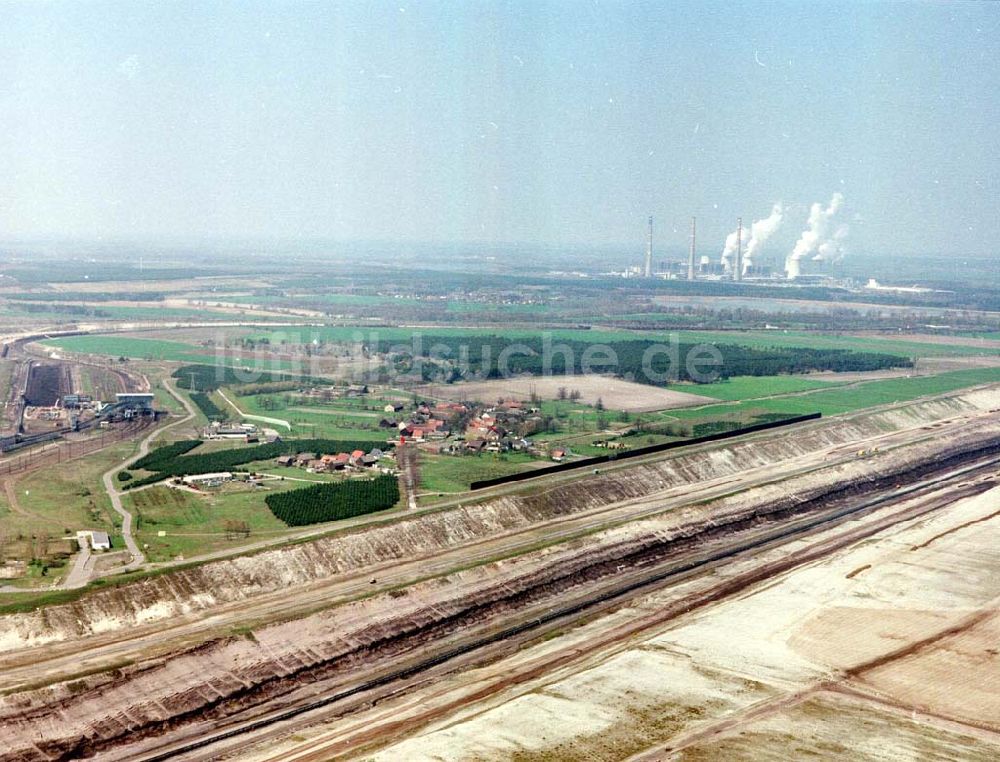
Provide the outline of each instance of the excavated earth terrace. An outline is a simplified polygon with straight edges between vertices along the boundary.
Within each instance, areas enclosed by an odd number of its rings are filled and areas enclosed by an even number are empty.
[[[505,559],[484,558],[466,568],[459,564],[434,577],[361,597],[334,599],[282,621],[262,624],[242,633],[199,640],[153,658],[134,658],[116,668],[54,680],[40,687],[9,682],[0,706],[0,760],[66,759],[89,753],[123,759],[168,740],[196,737],[235,718],[246,719],[348,684],[360,673],[385,669],[426,649],[460,642],[483,630],[610,585],[622,568],[641,571],[772,523],[833,507],[867,493],[1000,450],[1000,392],[988,389],[804,427],[795,434],[763,437],[640,464],[534,491],[501,496],[473,505],[419,515],[248,557],[224,560],[92,594],[75,603],[1,618],[0,645],[14,657],[73,639],[83,653],[90,639],[180,617],[203,618],[215,606],[259,598],[383,564],[440,552],[562,518],[600,514],[581,534],[527,547]],[[701,501],[666,505],[664,496],[706,481],[758,471],[770,476],[745,487],[736,477],[730,489]],[[968,501],[996,497],[996,489],[970,488]],[[905,682],[905,675],[883,674],[874,669],[884,684]],[[852,444],[879,441],[860,457]],[[809,701],[846,701],[819,694]],[[794,711],[809,711],[814,705],[803,700]],[[736,706],[728,693],[719,706]],[[551,743],[537,748],[552,754]]]

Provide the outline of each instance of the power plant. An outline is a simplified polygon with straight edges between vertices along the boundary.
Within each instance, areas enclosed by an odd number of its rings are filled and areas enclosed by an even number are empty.
[[[756,219],[744,230],[742,216],[737,217],[736,230],[726,236],[721,258],[713,262],[711,258],[697,255],[697,217],[691,216],[688,254],[686,263],[682,258],[666,258],[653,266],[653,215],[648,216],[647,242],[644,261],[640,264],[630,266],[618,274],[624,277],[634,277],[694,280],[698,278],[719,279],[741,282],[747,279],[771,279],[783,277],[789,280],[809,281],[829,277],[829,267],[843,259],[849,226],[841,221],[843,201],[842,193],[834,193],[828,204],[818,202],[811,205],[806,228],[801,234],[793,249],[782,261],[776,251],[766,249],[767,242],[781,227],[786,215],[786,208],[781,201],[774,202],[769,216]]]

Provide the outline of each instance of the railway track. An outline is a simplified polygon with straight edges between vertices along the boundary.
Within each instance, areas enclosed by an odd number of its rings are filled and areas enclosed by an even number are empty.
[[[441,666],[506,642],[537,638],[556,625],[563,627],[580,618],[617,605],[629,597],[651,591],[666,583],[708,570],[740,556],[759,552],[865,516],[898,502],[934,493],[948,486],[957,487],[949,495],[965,494],[983,487],[968,481],[978,475],[993,473],[1000,462],[1000,456],[992,454],[970,464],[950,469],[943,473],[820,513],[781,523],[730,544],[623,576],[622,580],[583,598],[530,615],[518,623],[476,635],[461,643],[449,646],[437,653],[333,691],[327,695],[227,728],[222,728],[202,738],[172,745],[134,758],[149,762],[187,757],[196,752],[209,751],[211,756],[219,752],[210,748],[243,737],[258,743],[257,734],[310,713],[315,713],[362,696],[368,701],[377,700],[379,692],[394,693],[406,687],[405,683]],[[941,500],[905,510],[858,530],[848,531],[848,539],[820,549],[825,553],[942,507]],[[771,576],[815,558],[804,551],[780,567],[771,570]]]

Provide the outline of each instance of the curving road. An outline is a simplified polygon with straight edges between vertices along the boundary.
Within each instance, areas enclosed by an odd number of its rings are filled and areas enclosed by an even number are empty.
[[[168,379],[164,379],[163,383],[168,392],[185,408],[187,415],[180,419],[152,432],[141,441],[138,452],[122,464],[117,464],[103,475],[102,480],[114,510],[122,517],[122,534],[132,559],[124,568],[125,571],[131,571],[145,566],[146,560],[132,533],[133,517],[123,506],[121,499],[122,493],[116,486],[115,475],[121,470],[148,454],[152,442],[160,435],[170,429],[188,422],[196,416],[196,412],[190,402],[176,391]],[[90,580],[84,579],[83,584]]]
[[[244,412],[224,393],[222,389],[218,389],[218,393],[223,400],[242,418],[249,420],[272,424],[281,426],[290,431],[292,427],[289,421],[281,419],[249,414]]]
[[[85,646],[79,641],[67,640],[24,651],[0,654],[0,689],[9,690],[43,678],[50,680],[140,657],[173,644],[225,631],[228,627],[301,616],[301,612],[442,576],[461,569],[524,553],[539,543],[564,542],[608,528],[755,487],[779,483],[789,478],[831,468],[856,460],[856,451],[876,444],[883,450],[940,436],[941,430],[925,431],[921,425],[844,444],[825,446],[797,457],[691,483],[676,484],[651,493],[618,501],[549,521],[459,543],[453,547],[353,569],[298,587],[293,597],[284,588],[249,599],[236,600],[214,606],[210,617],[202,610],[124,630],[89,636]],[[986,411],[973,415],[959,415],[945,420],[950,427],[963,427],[973,420],[996,416]],[[238,555],[232,548],[213,555]],[[256,545],[274,545],[273,538]],[[391,520],[403,518],[397,513]]]
[[[190,402],[178,393],[169,380],[164,379],[164,385],[167,390],[184,408],[187,413],[184,417],[161,428],[156,428],[140,442],[137,452],[126,461],[118,464],[102,475],[102,482],[113,508],[122,518],[122,533],[128,550],[133,558],[129,563],[115,571],[130,571],[145,567],[146,560],[133,535],[133,516],[124,508],[121,498],[123,493],[116,488],[115,474],[147,454],[153,441],[165,431],[188,422],[196,416],[196,412]],[[80,588],[88,585],[94,575],[93,557],[89,547],[82,547],[63,581],[45,590],[59,590]],[[0,591],[4,593],[37,593],[38,589],[3,586]],[[11,500],[12,505],[16,505],[16,500]]]

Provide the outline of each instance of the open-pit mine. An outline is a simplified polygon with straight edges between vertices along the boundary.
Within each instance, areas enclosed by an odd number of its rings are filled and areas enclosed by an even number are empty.
[[[830,757],[995,759],[1000,752],[1000,704],[989,677],[995,668],[1000,522],[1000,387],[990,386],[606,464],[548,475],[392,515],[352,522],[331,534],[94,589],[76,600],[0,617],[0,759],[21,762],[89,757],[108,760],[546,759],[685,759]]]

